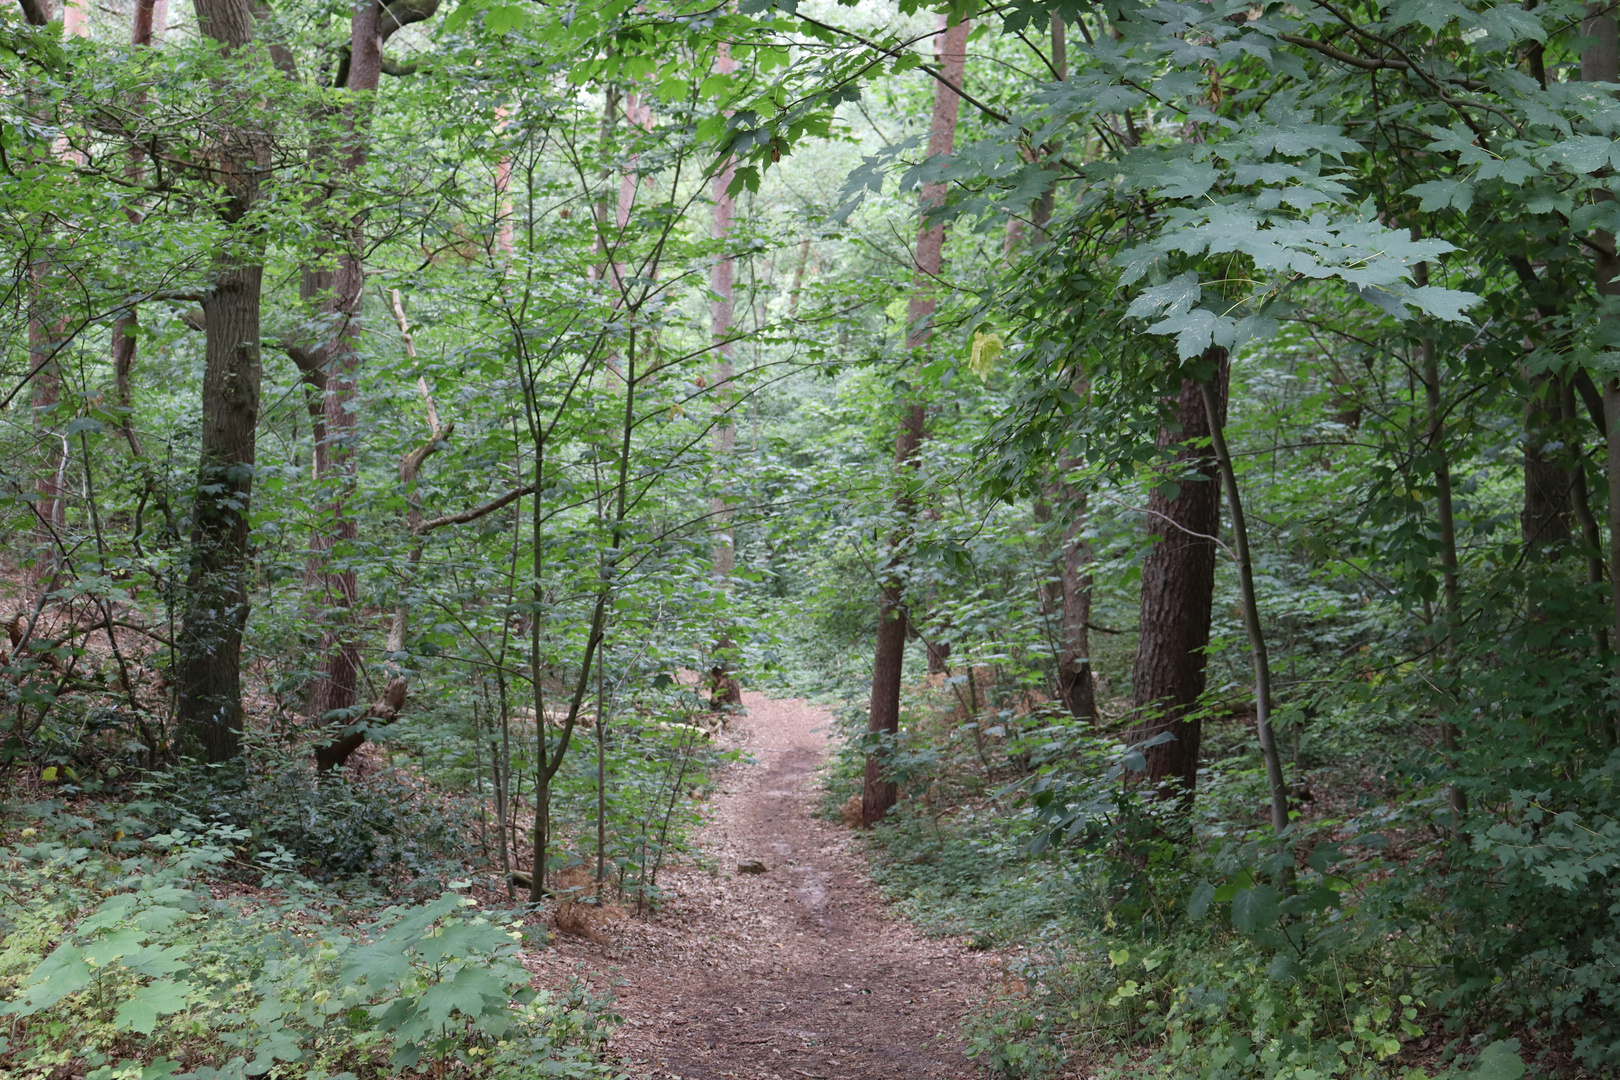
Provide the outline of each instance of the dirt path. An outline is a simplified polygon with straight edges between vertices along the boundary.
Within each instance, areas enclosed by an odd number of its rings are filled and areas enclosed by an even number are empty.
[[[533,957],[533,969],[554,981],[578,973],[600,989],[612,988],[626,1022],[611,1045],[635,1078],[779,1080],[911,1080],[979,1077],[957,1038],[960,1016],[983,997],[996,974],[991,963],[954,940],[929,940],[891,915],[864,873],[849,830],[810,816],[818,800],[814,772],[826,755],[832,719],[824,710],[800,701],[746,694],[747,715],[731,738],[755,759],[725,776],[697,838],[702,854],[718,863],[718,874],[683,865],[668,876],[669,903],[655,920],[628,920],[609,931],[610,941],[599,943],[558,935],[554,947]],[[762,860],[765,874],[740,875],[738,861]]]

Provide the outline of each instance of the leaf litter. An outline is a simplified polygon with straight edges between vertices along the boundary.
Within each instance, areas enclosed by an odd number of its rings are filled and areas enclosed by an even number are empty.
[[[835,725],[828,711],[803,701],[745,691],[746,718],[723,738],[753,760],[730,766],[696,836],[698,858],[685,860],[669,874],[664,904],[655,916],[619,921],[593,939],[559,934],[547,950],[526,955],[527,966],[549,984],[580,976],[596,989],[613,993],[624,1022],[609,1045],[631,1076],[653,1080],[966,1080],[984,1075],[966,1055],[959,1034],[961,1017],[988,997],[999,974],[995,955],[971,951],[961,939],[930,939],[893,913],[863,871],[858,842],[847,828],[812,816],[820,798],[815,772],[825,759]],[[738,874],[738,865],[756,862],[768,867],[765,873]]]

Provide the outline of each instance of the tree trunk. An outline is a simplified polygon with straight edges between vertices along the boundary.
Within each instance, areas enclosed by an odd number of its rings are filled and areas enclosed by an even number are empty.
[[[1062,513],[1066,515],[1060,555],[1061,597],[1062,602],[1058,664],[1059,695],[1064,705],[1076,719],[1090,720],[1096,717],[1093,671],[1090,659],[1089,625],[1093,582],[1090,570],[1092,551],[1083,534],[1087,508],[1086,493],[1060,480],[1056,486]],[[1079,463],[1065,458],[1059,462],[1061,472],[1074,467]]]
[[[732,334],[734,315],[734,261],[729,253],[722,253],[710,272],[711,310],[711,336],[716,353],[711,378],[716,419],[712,440],[716,486],[709,499],[712,536],[712,574],[720,589],[729,591],[735,566],[734,512],[724,489],[728,461],[735,447],[736,429],[729,416],[734,373]],[[716,640],[714,661],[710,671],[710,707],[719,710],[741,706],[741,690],[730,656],[735,647],[723,626]],[[735,207],[728,189],[734,175],[734,159],[728,158],[711,181],[713,203],[712,238],[724,244],[732,229]],[[735,63],[723,45],[715,67],[721,75],[735,71]]]
[[[55,429],[53,416],[61,399],[61,375],[58,354],[66,337],[67,320],[56,310],[48,260],[38,260],[29,268],[33,293],[31,317],[28,322],[29,369],[32,382],[30,398],[34,415],[33,427],[40,450],[40,461],[35,480],[35,555],[34,576],[42,580],[49,578],[59,559],[58,544],[66,519],[65,484],[67,452],[66,443]]]
[[[248,265],[226,265],[216,272],[213,290],[202,302],[206,335],[201,441],[183,629],[179,644],[177,739],[182,749],[215,764],[237,755],[243,723],[240,681],[241,640],[248,613],[247,547],[261,374],[259,344],[262,265],[251,261]],[[256,196],[256,181],[247,181],[255,190],[234,193],[245,208]]]
[[[876,635],[868,730],[875,735],[896,735],[899,729],[899,702],[907,628],[903,583],[896,572],[895,557],[889,558],[880,587],[879,623]],[[944,224],[927,220],[928,209],[943,205],[948,191],[945,184],[924,184],[919,197],[922,216],[916,242],[914,287],[908,306],[907,348],[915,351],[925,347],[932,331],[929,322],[938,304],[934,285],[942,267]],[[928,149],[929,157],[948,156],[952,151],[959,110],[959,94],[936,80]],[[896,784],[884,777],[881,756],[870,752],[866,758],[862,800],[862,824],[869,827],[882,819],[897,800]],[[923,402],[905,402],[896,442],[895,462],[897,472],[918,467],[917,454],[924,436],[926,412]],[[941,73],[952,86],[962,87],[965,69],[965,50],[970,23],[965,20],[951,27],[941,15],[939,61]],[[892,544],[898,550],[910,531],[911,500],[902,487],[894,502],[902,525]]]
[[[236,130],[221,138],[221,182],[227,197],[219,213],[239,236],[217,256],[211,292],[202,301],[205,342],[205,361],[199,465],[183,626],[178,642],[176,740],[182,750],[201,754],[208,762],[220,762],[238,754],[243,721],[240,686],[241,639],[248,612],[248,532],[260,391],[260,312],[263,238],[243,224],[260,199],[259,177],[269,158],[263,134]],[[233,54],[251,42],[256,26],[255,8],[246,0],[196,0],[194,7],[200,31]],[[219,88],[226,110],[233,108],[237,92],[227,83]]]
[[[1523,470],[1524,486],[1521,526],[1523,543],[1532,561],[1556,562],[1569,550],[1572,540],[1570,493],[1574,484],[1572,463],[1565,449],[1545,450],[1549,443],[1561,441],[1563,379],[1551,373],[1540,373],[1529,377],[1530,392],[1524,410],[1525,437]]]
[[[358,525],[348,506],[356,488],[359,429],[358,393],[362,364],[358,347],[364,287],[365,215],[362,211],[335,225],[340,238],[335,272],[307,266],[300,292],[307,303],[321,307],[325,340],[301,364],[310,380],[323,388],[314,449],[315,479],[333,488],[326,516],[311,542],[311,559],[324,601],[323,668],[312,699],[311,713],[341,727],[355,723],[361,672],[359,631],[352,614],[358,602],[358,574],[343,556],[358,541]],[[374,0],[354,0],[348,55],[335,80],[348,95],[343,109],[346,146],[338,160],[320,143],[312,153],[318,168],[333,170],[352,182],[368,160],[371,117],[382,71],[382,43],[393,31],[431,16],[438,4],[425,3],[395,11]],[[342,763],[365,736],[349,731],[317,749],[317,763],[323,770]],[[390,696],[405,697],[403,688],[384,691],[384,707]],[[510,222],[504,215],[499,227],[509,230]],[[318,376],[308,368],[319,366]]]
[[[1240,600],[1246,633],[1250,643],[1255,692],[1256,730],[1266,770],[1274,831],[1280,835],[1290,822],[1287,787],[1270,719],[1271,683],[1268,653],[1260,617],[1252,566],[1252,557],[1240,490],[1224,435],[1225,402],[1218,398],[1210,383],[1204,382],[1201,389],[1212,446],[1227,496],[1240,584]],[[1217,363],[1217,371],[1225,368],[1224,355]]]
[[[1419,341],[1420,375],[1425,391],[1426,415],[1425,444],[1431,459],[1436,492],[1436,518],[1439,531],[1444,622],[1441,655],[1448,676],[1455,677],[1455,665],[1461,621],[1461,595],[1452,481],[1446,444],[1445,413],[1436,341],[1432,338],[1424,338]],[[1440,734],[1442,748],[1449,754],[1457,750],[1458,730],[1453,722],[1442,723]],[[1448,789],[1448,802],[1453,815],[1453,827],[1466,805],[1465,794],[1452,784]],[[1427,262],[1419,262],[1415,268],[1414,279],[1420,288],[1429,285]]]
[[[891,558],[882,584],[875,644],[868,730],[873,736],[895,736],[899,730],[899,704],[908,622],[904,601],[904,584],[896,573],[895,558]],[[862,798],[862,825],[869,827],[882,819],[897,800],[897,785],[884,776],[882,753],[868,752],[865,762]],[[897,472],[916,467],[916,455],[924,437],[925,407],[919,403],[908,406],[898,431],[894,458]],[[903,494],[895,500],[902,521],[910,518],[911,500]],[[906,529],[905,525],[895,540],[896,547],[903,541]]]
[[[131,380],[137,350],[138,310],[132,307],[116,316],[112,330],[111,341],[115,403],[120,412],[120,427],[133,455],[138,458],[143,455],[143,447],[134,429]],[[134,48],[149,48],[165,33],[167,18],[167,0],[137,0],[131,31],[131,43]],[[125,176],[136,182],[143,180],[145,154],[140,148],[131,146]],[[143,203],[136,201],[126,207],[126,216],[132,225],[139,225],[144,218]],[[144,104],[144,94],[139,103]]]
[[[409,677],[393,659],[406,649],[411,607],[408,594],[423,556],[425,539],[424,516],[418,482],[421,465],[449,439],[454,432],[455,422],[441,423],[435,403],[425,379],[418,378],[418,390],[425,407],[429,432],[426,441],[400,458],[398,473],[406,504],[406,523],[410,538],[404,575],[385,646],[388,657],[387,680],[381,693],[366,712],[366,718],[384,724],[394,722],[404,708],[409,688]],[[321,773],[342,766],[366,739],[365,731],[348,731],[314,749],[317,769]],[[400,329],[407,356],[413,361],[417,355],[398,290],[390,291],[391,306]],[[497,791],[497,815],[505,825],[504,786]],[[499,783],[504,784],[509,754],[504,757],[498,771]],[[504,699],[503,695],[503,733],[505,728]]]
[[[1160,448],[1183,444],[1162,478],[1180,486],[1174,499],[1156,487],[1148,500],[1148,530],[1160,536],[1143,564],[1139,643],[1133,673],[1133,703],[1139,719],[1127,738],[1134,745],[1168,732],[1174,739],[1146,749],[1146,778],[1165,797],[1190,801],[1195,791],[1203,719],[1196,708],[1205,686],[1220,512],[1220,492],[1215,461],[1207,443],[1211,432],[1199,382],[1184,378],[1174,409],[1179,428],[1161,427],[1158,441]],[[1209,385],[1224,421],[1228,370],[1226,350],[1214,345],[1204,356],[1216,366]]]
[[[29,265],[32,296],[28,324],[28,344],[34,429],[41,451],[41,463],[35,482],[36,563],[33,574],[41,580],[48,579],[59,564],[61,535],[66,523],[66,475],[68,456],[66,441],[55,429],[53,415],[61,403],[62,381],[59,353],[68,337],[69,318],[55,299],[65,283],[51,281],[50,234],[48,225],[39,238],[47,253]],[[48,0],[41,0],[38,11],[47,22],[59,18],[64,36],[89,37],[87,9],[83,2],[62,5],[54,11]],[[66,161],[82,164],[82,156],[70,149],[65,138],[57,139],[55,146],[56,155]]]
[[[320,564],[329,624],[324,636],[325,670],[317,685],[312,711],[316,718],[331,716],[336,723],[349,724],[357,701],[360,663],[358,633],[350,615],[358,600],[356,571],[335,554],[352,547],[358,536],[357,523],[347,508],[356,484],[358,424],[357,396],[361,365],[358,343],[364,283],[364,217],[359,214],[339,225],[343,237],[332,281],[330,307],[333,324],[327,348],[326,389],[322,402],[326,446],[324,479],[335,487],[326,520],[312,547]],[[379,5],[372,0],[355,0],[351,24],[350,55],[346,88],[351,98],[345,109],[349,145],[341,164],[342,175],[351,179],[363,169],[368,155],[369,114],[381,75],[381,44],[378,25]]]
[[[1608,496],[1609,550],[1608,554],[1612,615],[1612,640],[1620,646],[1620,381],[1611,377],[1604,380],[1602,387],[1605,429],[1607,440],[1606,465]],[[1581,75],[1583,82],[1620,82],[1620,28],[1610,3],[1590,3],[1580,34],[1592,42],[1583,53]],[[1620,296],[1620,252],[1616,251],[1616,237],[1603,230],[1596,230],[1595,282],[1598,294],[1605,298]],[[1610,722],[1620,728],[1620,717]]]

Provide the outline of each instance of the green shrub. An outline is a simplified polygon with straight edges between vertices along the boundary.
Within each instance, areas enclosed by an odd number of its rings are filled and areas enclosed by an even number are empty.
[[[387,886],[418,882],[434,893],[460,874],[472,813],[456,799],[412,784],[391,769],[360,778],[344,770],[318,777],[305,756],[260,743],[238,759],[217,766],[186,762],[141,785],[151,823],[163,830],[200,822],[242,829],[252,855],[269,850],[310,878],[327,881],[364,876]]]
[[[365,1077],[391,1075],[403,1068],[456,1065],[473,1076],[615,1076],[598,1058],[614,1017],[576,988],[562,995],[534,990],[517,954],[522,922],[472,908],[472,901],[450,892],[427,904],[389,907],[349,927],[300,890],[277,902],[218,900],[187,882],[201,868],[231,858],[214,834],[166,833],[167,857],[121,859],[55,841],[0,851],[0,1014],[9,1017],[9,1035],[0,1040],[0,1072],[26,1080],[83,1071],[88,1080],[244,1077],[264,1074]]]

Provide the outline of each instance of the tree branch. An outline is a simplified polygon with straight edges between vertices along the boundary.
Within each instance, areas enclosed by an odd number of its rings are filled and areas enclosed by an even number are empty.
[[[419,535],[443,526],[471,522],[499,510],[520,498],[534,493],[536,485],[531,483],[510,491],[479,506],[454,514],[426,520],[411,530]]]

